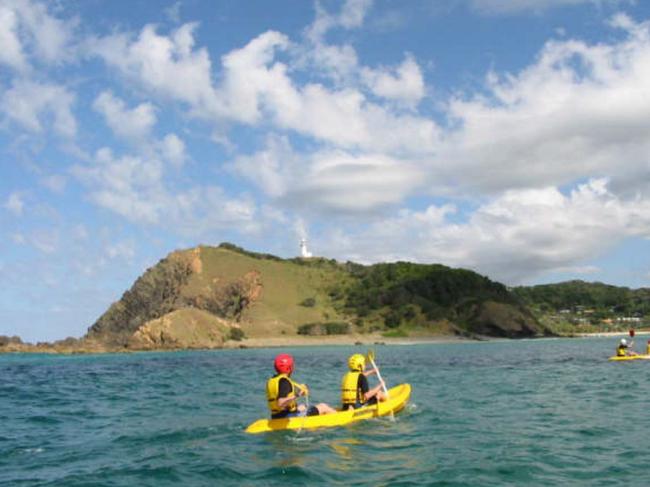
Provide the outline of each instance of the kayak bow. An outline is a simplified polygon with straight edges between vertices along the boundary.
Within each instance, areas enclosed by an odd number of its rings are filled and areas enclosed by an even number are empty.
[[[245,431],[252,434],[274,431],[293,429],[309,429],[341,426],[364,420],[399,412],[405,407],[410,397],[411,389],[410,384],[402,384],[389,389],[389,399],[377,404],[356,409],[352,409],[324,415],[275,419],[259,419],[248,426]]]

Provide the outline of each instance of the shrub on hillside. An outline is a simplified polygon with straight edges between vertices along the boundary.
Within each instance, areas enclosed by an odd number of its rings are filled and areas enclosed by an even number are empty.
[[[316,299],[312,297],[308,298],[307,298],[300,303],[301,306],[308,307],[314,307],[316,303]]]
[[[245,338],[245,334],[241,328],[234,327],[230,329],[229,338],[231,340],[236,341],[240,341]]]
[[[308,323],[299,326],[297,333],[301,335],[317,336],[328,335],[337,335],[349,333],[349,324],[344,322],[316,322],[314,323]]]

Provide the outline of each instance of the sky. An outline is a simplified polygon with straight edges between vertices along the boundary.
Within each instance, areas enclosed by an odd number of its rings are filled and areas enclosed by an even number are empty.
[[[631,287],[650,287],[650,2],[623,0],[387,0],[307,1],[0,0],[0,333],[38,342],[80,336],[149,267],[176,249],[231,242],[247,249],[287,257],[298,256],[300,239],[305,238],[313,255],[364,263],[410,261],[468,268],[511,286],[581,279]]]

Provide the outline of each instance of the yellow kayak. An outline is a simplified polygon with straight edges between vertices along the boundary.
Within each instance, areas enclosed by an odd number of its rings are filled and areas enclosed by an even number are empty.
[[[640,355],[622,356],[613,356],[608,359],[611,361],[618,361],[639,360],[650,360],[650,354],[638,354]]]
[[[375,405],[324,415],[275,419],[259,419],[248,426],[245,431],[253,434],[274,431],[293,429],[309,429],[340,426],[347,425],[358,421],[386,415],[399,412],[404,408],[410,398],[411,388],[410,384],[402,384],[389,389],[389,399]]]

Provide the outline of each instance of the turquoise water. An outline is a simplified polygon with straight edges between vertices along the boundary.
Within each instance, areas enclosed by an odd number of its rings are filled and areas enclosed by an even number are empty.
[[[245,350],[81,356],[0,355],[0,486],[104,486],[303,485],[528,485],[649,485],[647,469],[650,461],[650,362],[607,363],[616,339],[577,339],[491,342],[377,347],[377,360],[389,385],[407,381],[413,385],[412,403],[394,422],[383,418],[329,430],[244,435],[244,426],[265,414],[264,384],[277,350]],[[340,377],[349,353],[367,350],[359,347],[314,347],[289,349],[298,363],[295,378],[310,385],[314,401],[337,402]]]

